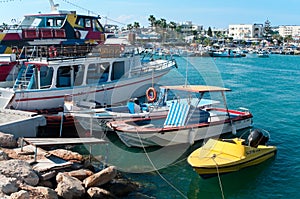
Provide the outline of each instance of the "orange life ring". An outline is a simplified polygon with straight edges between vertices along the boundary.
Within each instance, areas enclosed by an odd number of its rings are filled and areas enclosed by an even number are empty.
[[[150,103],[155,101],[157,96],[157,92],[156,92],[155,88],[151,87],[147,89],[146,94],[146,96],[149,103],[150,101]]]

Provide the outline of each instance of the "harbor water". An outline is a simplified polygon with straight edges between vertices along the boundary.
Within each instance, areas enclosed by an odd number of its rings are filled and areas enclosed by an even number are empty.
[[[110,145],[92,148],[95,156],[102,155],[107,163],[115,165],[122,171],[126,172],[127,177],[142,184],[141,192],[145,195],[160,199],[179,198],[223,198],[239,198],[248,199],[257,198],[300,198],[300,129],[300,56],[284,55],[272,55],[268,58],[259,58],[254,54],[250,54],[242,58],[181,57],[177,57],[178,68],[172,71],[161,79],[160,84],[203,84],[221,86],[232,89],[232,91],[225,93],[229,109],[235,109],[239,107],[244,107],[249,109],[253,115],[253,126],[269,131],[271,136],[269,144],[277,146],[278,150],[276,157],[254,167],[246,168],[236,172],[208,179],[202,179],[188,164],[186,159],[190,152],[203,144],[199,142],[190,148],[187,146],[146,149],[131,149],[121,143],[117,136],[112,135]],[[136,196],[128,196],[128,198],[136,198]]]

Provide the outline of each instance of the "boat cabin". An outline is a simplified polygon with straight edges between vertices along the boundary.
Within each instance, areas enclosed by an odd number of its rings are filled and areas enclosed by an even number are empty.
[[[21,23],[18,28],[22,30],[23,39],[34,39],[57,38],[80,39],[88,38],[86,39],[94,39],[99,41],[104,38],[104,29],[97,17],[82,15],[77,15],[76,12],[66,12],[68,13],[48,14],[26,15]],[[86,32],[88,34],[82,34],[82,31]],[[103,35],[103,38],[100,37]]]
[[[18,26],[7,26],[3,32],[0,32],[0,53],[11,53],[15,50],[20,51],[25,46],[47,45],[49,46],[53,45],[57,47],[62,46],[77,45],[95,45],[104,43],[105,39],[104,29],[97,16],[79,15],[74,11],[60,11],[55,13],[45,14],[26,15],[22,21]]]
[[[109,82],[116,81],[122,78],[131,78],[130,68],[133,63],[139,63],[141,59],[137,56],[126,59],[123,57],[111,59],[112,58],[90,57],[81,57],[75,58],[70,57],[62,59],[43,59],[40,61],[35,60],[26,62],[24,64],[21,68],[14,86],[14,89],[37,89],[60,88],[71,88],[77,86],[90,86],[101,85]]]

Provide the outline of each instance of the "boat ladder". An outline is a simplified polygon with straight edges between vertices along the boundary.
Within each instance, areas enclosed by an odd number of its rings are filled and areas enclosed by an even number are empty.
[[[29,65],[29,66],[25,68],[24,66],[21,70],[21,71],[18,76],[16,81],[14,85],[14,89],[26,89],[31,88],[33,82],[32,80],[34,76],[34,69],[33,65]]]

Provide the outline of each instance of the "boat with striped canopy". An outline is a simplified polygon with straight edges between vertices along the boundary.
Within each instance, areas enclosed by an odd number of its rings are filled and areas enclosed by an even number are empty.
[[[114,130],[127,147],[139,147],[162,146],[166,146],[180,144],[193,144],[195,141],[210,137],[217,136],[221,134],[231,132],[234,130],[238,130],[252,126],[252,114],[246,109],[240,111],[238,110],[228,110],[224,92],[230,91],[230,89],[215,86],[199,85],[178,85],[176,86],[162,86],[169,94],[170,92],[175,96],[179,95],[175,101],[170,106],[168,114],[160,116],[144,118],[137,118],[108,122],[107,125]],[[200,107],[198,105],[202,99],[217,99],[215,94],[221,94],[221,98],[224,103],[225,107],[221,108],[216,105]],[[183,94],[193,99],[198,95],[198,100],[195,104],[193,100],[180,100],[180,95]]]

